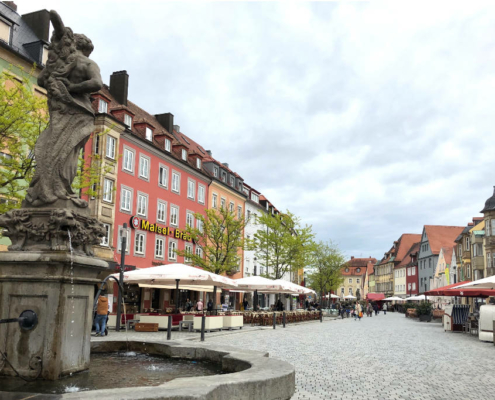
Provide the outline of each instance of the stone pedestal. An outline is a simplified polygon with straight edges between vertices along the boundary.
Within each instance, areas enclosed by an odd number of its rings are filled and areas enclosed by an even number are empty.
[[[22,331],[17,323],[0,324],[0,345],[8,359],[21,375],[35,377],[39,371],[39,359],[42,363],[41,378],[53,380],[65,375],[89,368],[90,350],[90,343],[95,285],[99,283],[98,274],[108,268],[108,264],[101,260],[86,256],[74,255],[72,261],[70,252],[11,251],[0,254],[0,318],[17,318],[22,311],[29,309],[37,312],[39,323],[35,329],[28,331]],[[14,375],[13,369],[0,362],[0,375]]]

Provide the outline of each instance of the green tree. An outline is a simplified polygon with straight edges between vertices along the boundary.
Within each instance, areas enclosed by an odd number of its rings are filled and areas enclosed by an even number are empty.
[[[281,279],[286,273],[299,270],[309,264],[312,251],[314,247],[314,236],[311,226],[301,226],[300,219],[288,211],[285,213],[272,214],[266,213],[258,217],[257,224],[265,227],[256,232],[253,239],[249,242],[248,246],[250,250],[254,250],[257,258],[267,267],[267,272],[265,276],[271,279]]]
[[[309,273],[307,277],[308,285],[318,293],[320,293],[322,299],[325,294],[337,289],[343,283],[343,278],[341,274],[341,269],[346,261],[343,255],[337,246],[331,242],[326,243],[321,241],[315,245],[312,254],[312,263],[309,269]]]
[[[200,247],[202,252],[191,253],[185,250],[178,250],[177,254],[184,257],[194,265],[199,267],[207,271],[220,275],[225,273],[232,274],[238,270],[241,262],[239,250],[244,248],[244,240],[243,233],[245,225],[245,218],[237,218],[234,212],[230,212],[227,208],[221,208],[219,211],[212,209],[205,210],[205,215],[196,212],[195,217],[199,223],[198,227],[194,227],[188,226],[186,230],[191,236],[196,245]],[[213,294],[215,306],[216,300],[217,288],[215,285]]]
[[[0,203],[0,213],[5,213],[11,209],[20,207],[21,202],[25,195],[26,190],[34,174],[35,161],[34,156],[34,148],[39,135],[48,126],[48,110],[46,98],[42,95],[35,93],[32,83],[34,69],[28,73],[21,70],[21,74],[13,74],[11,70],[5,70],[0,75],[0,131],[1,145],[0,174],[0,194],[3,199]]]

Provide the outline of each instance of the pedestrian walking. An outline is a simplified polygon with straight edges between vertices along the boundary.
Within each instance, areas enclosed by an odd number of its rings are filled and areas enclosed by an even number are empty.
[[[189,311],[187,312],[191,311],[192,307],[192,303],[189,298],[188,298],[186,302],[185,307],[186,311]]]
[[[367,315],[368,317],[372,317],[373,313],[373,309],[371,303],[368,303],[367,308]]]
[[[387,304],[385,303],[382,308],[383,312],[384,310],[384,315],[386,315],[387,309]]]
[[[357,317],[361,322],[362,312],[362,307],[360,303],[356,303],[355,310],[355,321]]]
[[[199,299],[196,305],[196,310],[202,312],[204,307],[204,305],[201,299]]]
[[[96,336],[105,336],[106,323],[109,307],[108,299],[105,297],[106,293],[105,291],[101,291],[100,295],[97,301],[97,310],[95,318]]]
[[[379,315],[378,314],[378,305],[375,303],[373,306],[375,312],[375,316]]]

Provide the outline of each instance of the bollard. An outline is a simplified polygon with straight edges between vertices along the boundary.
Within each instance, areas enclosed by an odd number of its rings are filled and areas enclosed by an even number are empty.
[[[171,336],[172,322],[172,316],[168,316],[168,320],[167,333],[167,340],[171,340]]]
[[[287,327],[286,326],[286,314],[284,310],[283,315],[283,328]]]
[[[274,311],[273,316],[273,329],[276,329],[276,314]]]
[[[322,324],[323,320],[323,313],[321,309],[320,311],[320,321]]]
[[[205,316],[203,313],[201,324],[201,341],[203,342],[205,339]]]

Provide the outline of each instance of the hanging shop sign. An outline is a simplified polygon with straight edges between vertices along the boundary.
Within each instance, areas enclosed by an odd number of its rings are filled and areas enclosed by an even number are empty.
[[[176,228],[171,228],[166,226],[162,226],[155,223],[151,223],[147,220],[143,219],[133,216],[130,220],[130,224],[132,228],[169,236],[186,241],[192,242],[192,238],[190,233]]]

